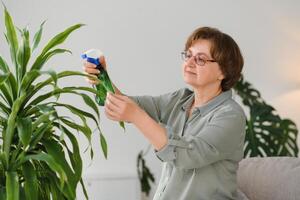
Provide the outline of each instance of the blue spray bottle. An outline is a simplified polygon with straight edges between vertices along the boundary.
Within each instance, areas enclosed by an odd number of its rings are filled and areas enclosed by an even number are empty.
[[[91,49],[83,53],[81,56],[81,57],[91,63],[95,64],[97,69],[100,71],[100,74],[97,76],[100,81],[100,83],[95,86],[98,94],[96,96],[96,101],[100,106],[104,106],[107,94],[108,91],[114,93],[115,93],[112,83],[107,72],[101,64],[99,60],[99,59],[103,54],[100,50],[96,49]],[[125,130],[125,127],[124,122],[119,122],[121,127]]]

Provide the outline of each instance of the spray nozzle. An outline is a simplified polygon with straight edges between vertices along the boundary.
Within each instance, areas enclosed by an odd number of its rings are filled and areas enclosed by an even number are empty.
[[[103,54],[100,50],[96,49],[92,49],[85,51],[81,56],[82,58],[87,60],[89,62],[94,64],[98,66],[101,65],[99,61],[99,59]]]

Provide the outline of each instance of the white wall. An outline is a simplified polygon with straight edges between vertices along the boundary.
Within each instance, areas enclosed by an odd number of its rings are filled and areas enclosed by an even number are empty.
[[[245,1],[220,1],[212,0],[208,1],[192,0],[181,1],[137,0],[126,1],[106,0],[91,0],[87,1],[55,0],[50,1],[38,0],[17,1],[13,0],[4,0],[18,27],[29,25],[31,30],[35,30],[43,20],[47,19],[42,44],[54,34],[75,23],[84,23],[88,25],[73,33],[63,47],[73,50],[73,55],[58,56],[49,63],[48,68],[54,68],[58,70],[81,70],[81,64],[80,53],[89,48],[101,48],[107,56],[108,67],[111,77],[117,86],[124,92],[131,95],[137,95],[148,94],[155,95],[167,92],[185,86],[181,76],[181,62],[179,54],[183,49],[185,40],[194,29],[200,26],[214,26],[231,35],[241,47],[245,59],[244,76],[249,81],[260,91],[265,100],[275,106],[282,116],[292,118],[300,126],[300,20],[300,2],[296,0],[282,1],[261,1],[257,0]],[[139,150],[146,148],[147,143],[136,129],[131,125],[126,125],[128,131],[124,134],[118,124],[107,120],[102,112],[102,127],[108,140],[109,150],[109,160],[104,160],[99,147],[98,136],[94,137],[95,158],[91,164],[87,154],[83,154],[85,161],[84,173],[88,177],[114,177],[118,174],[128,177],[134,177],[136,172],[136,156]],[[151,152],[147,157],[148,164],[155,173],[157,181],[160,174],[160,163]],[[68,80],[59,84],[77,85],[88,85],[84,80]],[[4,44],[4,37],[0,37],[0,44],[1,54],[8,58],[8,49]],[[94,195],[101,190],[93,186],[90,192]],[[106,192],[113,194],[119,192],[107,189]],[[0,25],[2,33],[4,25],[1,17]],[[124,187],[121,191],[125,192],[133,190]],[[126,194],[121,194],[120,199],[125,199]],[[79,106],[83,106],[79,102],[71,100]],[[82,141],[82,146],[86,147],[86,142]]]

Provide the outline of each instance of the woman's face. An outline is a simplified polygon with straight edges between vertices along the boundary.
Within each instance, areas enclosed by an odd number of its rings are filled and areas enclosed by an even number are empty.
[[[214,85],[217,87],[221,87],[221,81],[224,77],[220,68],[219,64],[216,62],[211,62],[209,61],[205,62],[204,66],[197,65],[195,61],[194,56],[198,55],[200,59],[207,60],[213,60],[213,59],[210,53],[210,48],[211,46],[210,41],[202,39],[195,41],[192,45],[187,51],[187,55],[192,56],[188,60],[184,61],[182,66],[183,72],[183,77],[185,82],[195,88],[203,88],[206,86],[210,86]]]

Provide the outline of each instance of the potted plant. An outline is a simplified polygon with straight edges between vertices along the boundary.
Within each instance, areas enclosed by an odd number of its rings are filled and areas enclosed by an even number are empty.
[[[241,98],[244,106],[248,108],[248,112],[249,114],[246,121],[246,134],[244,150],[244,157],[253,157],[286,156],[290,156],[297,157],[298,153],[297,138],[298,134],[298,130],[295,123],[289,119],[284,119],[279,116],[274,108],[270,105],[265,102],[261,96],[259,91],[254,88],[249,82],[245,81],[243,77],[241,78],[234,88],[236,92]]]
[[[21,199],[28,199],[32,200],[39,199],[75,199],[77,184],[81,184],[86,198],[88,198],[82,179],[82,161],[76,136],[79,132],[86,137],[90,145],[92,131],[88,124],[87,120],[93,121],[99,131],[102,151],[107,158],[107,144],[99,126],[100,117],[98,107],[93,100],[86,93],[97,94],[93,88],[87,87],[62,87],[58,86],[58,80],[71,76],[89,76],[78,71],[64,71],[57,73],[53,70],[47,71],[42,70],[46,62],[54,55],[64,53],[71,53],[66,49],[56,48],[75,30],[79,29],[83,24],[73,25],[51,39],[29,66],[31,55],[40,42],[44,23],[40,27],[34,36],[32,44],[28,28],[16,29],[12,19],[6,8],[4,8],[5,26],[5,36],[10,49],[11,65],[0,55],[0,199],[16,200]],[[82,98],[83,104],[88,106],[93,112],[88,112],[68,103],[61,102],[60,96],[64,94],[70,94]],[[67,116],[59,113],[58,108],[63,108],[70,111]],[[91,145],[89,147],[92,158],[93,154]],[[18,31],[21,35],[18,41]]]
[[[146,162],[144,158],[149,151],[151,147],[151,145],[148,145],[147,149],[145,152],[141,151],[138,153],[137,160],[137,172],[140,184],[141,192],[141,200],[145,200],[149,199],[149,195],[151,190],[151,182],[154,183],[155,181],[154,175],[152,173],[149,168],[146,164]]]

